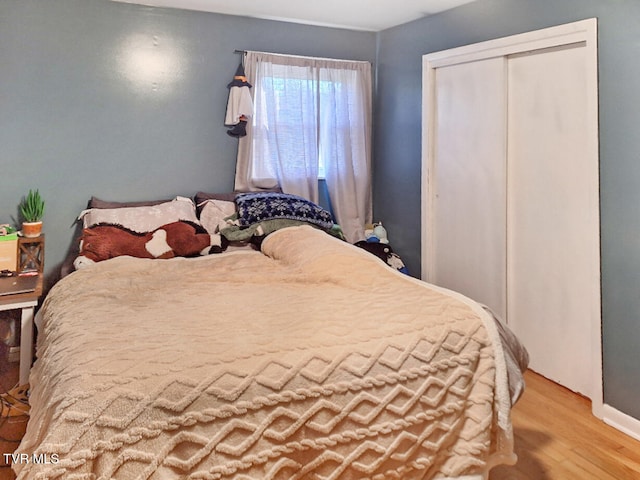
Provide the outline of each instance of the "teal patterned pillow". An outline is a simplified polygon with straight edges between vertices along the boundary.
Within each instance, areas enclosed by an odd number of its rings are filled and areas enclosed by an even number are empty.
[[[333,219],[330,213],[318,205],[304,198],[291,194],[267,192],[237,194],[235,200],[237,207],[238,218],[240,226],[248,226],[265,220],[278,219],[287,219],[304,221],[329,230],[334,224]]]

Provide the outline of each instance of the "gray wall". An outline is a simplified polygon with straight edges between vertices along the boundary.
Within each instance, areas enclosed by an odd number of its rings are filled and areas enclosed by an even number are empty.
[[[172,197],[177,194],[189,196],[199,190],[218,192],[232,191],[237,140],[229,137],[223,124],[228,92],[226,85],[232,78],[240,59],[234,48],[371,61],[375,61],[375,34],[197,12],[155,8],[98,0],[0,0],[0,223],[11,222],[17,215],[17,204],[29,188],[39,188],[47,203],[45,218],[47,276],[50,284],[73,239],[73,221],[92,195],[111,200],[134,200]],[[129,53],[145,52],[151,74],[132,78],[126,67]],[[174,61],[154,69],[153,60],[164,54],[173,55]],[[144,59],[137,58],[135,73],[145,73]]]
[[[598,17],[599,39],[599,71],[602,272],[605,402],[640,420],[640,261],[640,136],[638,132],[640,117],[640,2],[632,0],[480,0],[471,4],[385,31],[379,35],[377,117],[374,170],[375,174],[374,209],[376,218],[382,220],[388,228],[394,249],[402,255],[414,275],[420,274],[421,56],[426,53],[593,17]]]

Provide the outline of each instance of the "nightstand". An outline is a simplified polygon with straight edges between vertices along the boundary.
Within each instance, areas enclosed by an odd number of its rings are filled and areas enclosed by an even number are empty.
[[[0,296],[0,311],[11,310],[21,310],[20,358],[19,375],[19,384],[22,385],[29,383],[29,373],[33,357],[33,327],[34,311],[43,290],[43,276],[40,272],[34,280],[35,282],[35,290],[23,293],[8,293]],[[0,278],[0,282],[9,282],[19,277],[8,277],[6,278]],[[16,284],[16,292],[21,290]]]
[[[33,324],[35,308],[43,292],[43,276],[45,239],[44,234],[34,238],[19,237],[17,247],[17,271],[23,275],[0,278],[0,311],[15,310],[21,310],[20,347],[19,385],[27,384],[29,380],[29,373],[33,357]]]

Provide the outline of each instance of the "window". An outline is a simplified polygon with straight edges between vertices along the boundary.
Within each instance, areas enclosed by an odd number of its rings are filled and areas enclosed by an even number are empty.
[[[241,140],[236,188],[251,189],[281,187],[285,192],[296,194],[317,202],[319,177],[326,179],[331,202],[338,221],[345,232],[354,231],[353,236],[362,236],[364,224],[370,222],[370,182],[371,65],[367,62],[359,62],[268,54],[248,51],[245,68],[253,86],[254,114],[247,136]]]

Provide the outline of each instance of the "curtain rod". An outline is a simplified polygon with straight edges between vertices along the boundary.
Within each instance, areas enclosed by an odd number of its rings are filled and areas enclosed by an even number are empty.
[[[310,59],[317,60],[327,60],[341,62],[359,62],[368,63],[373,65],[373,62],[367,61],[354,60],[342,59],[338,59],[322,57],[317,57],[297,55],[285,54],[280,54],[268,52],[256,52],[259,53],[265,53],[270,55],[281,56],[293,57]],[[235,49],[233,53],[238,54],[246,55],[249,52],[246,50]]]

